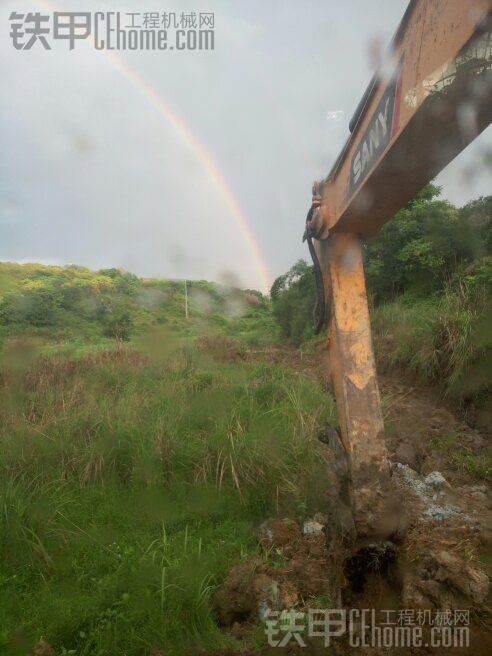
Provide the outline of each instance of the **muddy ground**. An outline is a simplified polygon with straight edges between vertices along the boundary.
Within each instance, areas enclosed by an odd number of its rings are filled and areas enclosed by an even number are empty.
[[[219,619],[225,630],[238,637],[250,636],[262,619],[276,618],[275,611],[290,609],[303,613],[308,608],[374,609],[378,624],[386,621],[399,626],[421,626],[424,635],[419,647],[363,647],[368,654],[492,654],[492,610],[490,604],[490,576],[492,560],[492,497],[489,474],[478,466],[480,455],[490,448],[490,438],[467,425],[440,397],[436,390],[407,382],[409,377],[393,373],[379,377],[387,441],[392,469],[392,480],[400,515],[400,529],[385,542],[360,545],[333,535],[332,520],[344,512],[327,493],[327,512],[299,524],[286,520],[271,520],[258,527],[257,538],[268,554],[274,554],[273,563],[257,557],[233,568],[214,598]],[[275,362],[317,379],[326,389],[330,387],[323,348],[307,353],[283,346],[252,350],[245,356],[251,360]],[[302,648],[297,638],[292,637],[287,646],[266,648],[263,654],[351,654],[361,651],[344,636],[325,646],[322,639],[308,639],[304,632]],[[469,646],[430,646],[431,639],[439,642],[441,634],[469,624]],[[354,640],[369,637],[361,622],[354,622]],[[247,651],[230,651],[222,654],[247,654]],[[458,615],[463,609],[468,615]]]

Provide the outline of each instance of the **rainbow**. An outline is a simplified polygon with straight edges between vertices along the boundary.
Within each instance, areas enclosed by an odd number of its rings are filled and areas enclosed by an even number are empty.
[[[230,210],[232,218],[238,227],[247,244],[261,279],[264,293],[269,292],[271,278],[263,257],[257,240],[238,201],[230,188],[226,179],[211,156],[203,145],[196,137],[188,125],[174,112],[166,101],[152,88],[150,84],[127,63],[123,58],[112,51],[98,50],[101,55],[126,79],[136,88],[171,126],[205,169],[210,179]],[[33,4],[51,12],[57,11],[47,0],[36,0]]]

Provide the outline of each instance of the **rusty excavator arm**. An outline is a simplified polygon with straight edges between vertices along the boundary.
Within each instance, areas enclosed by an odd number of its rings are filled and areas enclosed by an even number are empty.
[[[398,511],[394,506],[372,344],[360,239],[374,234],[429,181],[435,176],[492,121],[492,49],[491,20],[492,0],[411,0],[392,42],[387,62],[371,81],[350,123],[350,136],[327,178],[315,185],[313,206],[308,216],[307,231],[319,263],[325,300],[330,309],[327,318],[327,346],[331,376],[337,403],[342,441],[349,464],[351,510],[358,539],[386,537],[396,530]]]

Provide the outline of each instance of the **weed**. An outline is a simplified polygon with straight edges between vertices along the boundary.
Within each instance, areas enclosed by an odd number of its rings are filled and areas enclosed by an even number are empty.
[[[44,635],[58,653],[107,656],[117,653],[142,654],[156,644],[177,650],[226,647],[232,639],[222,636],[213,617],[212,595],[227,568],[258,551],[250,527],[270,514],[320,510],[325,473],[323,449],[315,438],[318,423],[333,423],[334,406],[316,384],[271,365],[255,365],[241,359],[218,358],[180,338],[161,358],[118,343],[114,348],[52,354],[29,360],[20,375],[4,370],[4,384],[0,389],[1,486],[2,490],[0,555],[3,563],[0,591],[0,617],[7,653],[14,653],[21,629],[31,645]],[[281,568],[283,555],[277,552],[270,557]]]

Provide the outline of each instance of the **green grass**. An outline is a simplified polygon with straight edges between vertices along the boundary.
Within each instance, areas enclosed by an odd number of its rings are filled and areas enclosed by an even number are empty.
[[[24,656],[41,637],[47,640],[61,656],[142,656],[155,644],[167,654],[194,654],[200,648],[238,646],[218,629],[213,610],[212,595],[229,567],[258,553],[274,568],[286,564],[282,550],[263,552],[254,541],[254,526],[269,516],[301,518],[323,508],[326,474],[323,448],[315,437],[319,425],[336,423],[334,404],[315,382],[273,365],[248,362],[247,347],[277,341],[279,333],[268,299],[251,291],[227,290],[201,280],[189,285],[189,322],[184,317],[183,283],[176,281],[145,280],[114,270],[95,272],[79,267],[0,264],[0,346],[4,345],[0,370],[0,654]],[[372,311],[378,366],[410,368],[422,381],[437,384],[461,406],[490,401],[490,324],[487,299],[463,285],[426,299],[403,296]],[[489,454],[470,454],[453,439],[434,445],[447,455],[450,465],[480,480],[490,480],[492,468]],[[125,345],[109,336],[114,328],[125,331]],[[251,646],[260,646],[264,637],[259,631],[251,637]]]
[[[24,348],[22,342],[8,344],[2,364],[0,486],[0,654],[24,654],[42,636],[61,654],[84,656],[142,655],[155,644],[171,655],[231,644],[217,628],[211,600],[216,587],[230,565],[259,551],[251,529],[263,518],[276,515],[300,517],[321,508],[325,461],[315,435],[318,424],[334,421],[334,406],[315,383],[274,366],[213,358],[189,339],[174,339],[159,333],[139,342],[138,348],[121,345],[93,350],[79,344],[68,352]]]
[[[372,311],[373,332],[378,366],[383,370],[394,367],[400,367],[411,370],[422,383],[431,383],[437,385],[449,399],[455,401],[459,407],[469,413],[471,420],[486,428],[490,421],[492,409],[490,405],[490,393],[492,389],[491,361],[492,357],[492,318],[490,301],[484,289],[474,291],[462,284],[447,288],[444,293],[423,299],[401,296],[394,301],[379,306]]]
[[[445,455],[451,468],[466,474],[477,481],[492,481],[492,451],[490,448],[480,453],[474,453],[460,446],[459,441],[459,435],[454,432],[449,434],[440,436],[431,440],[431,447]]]

